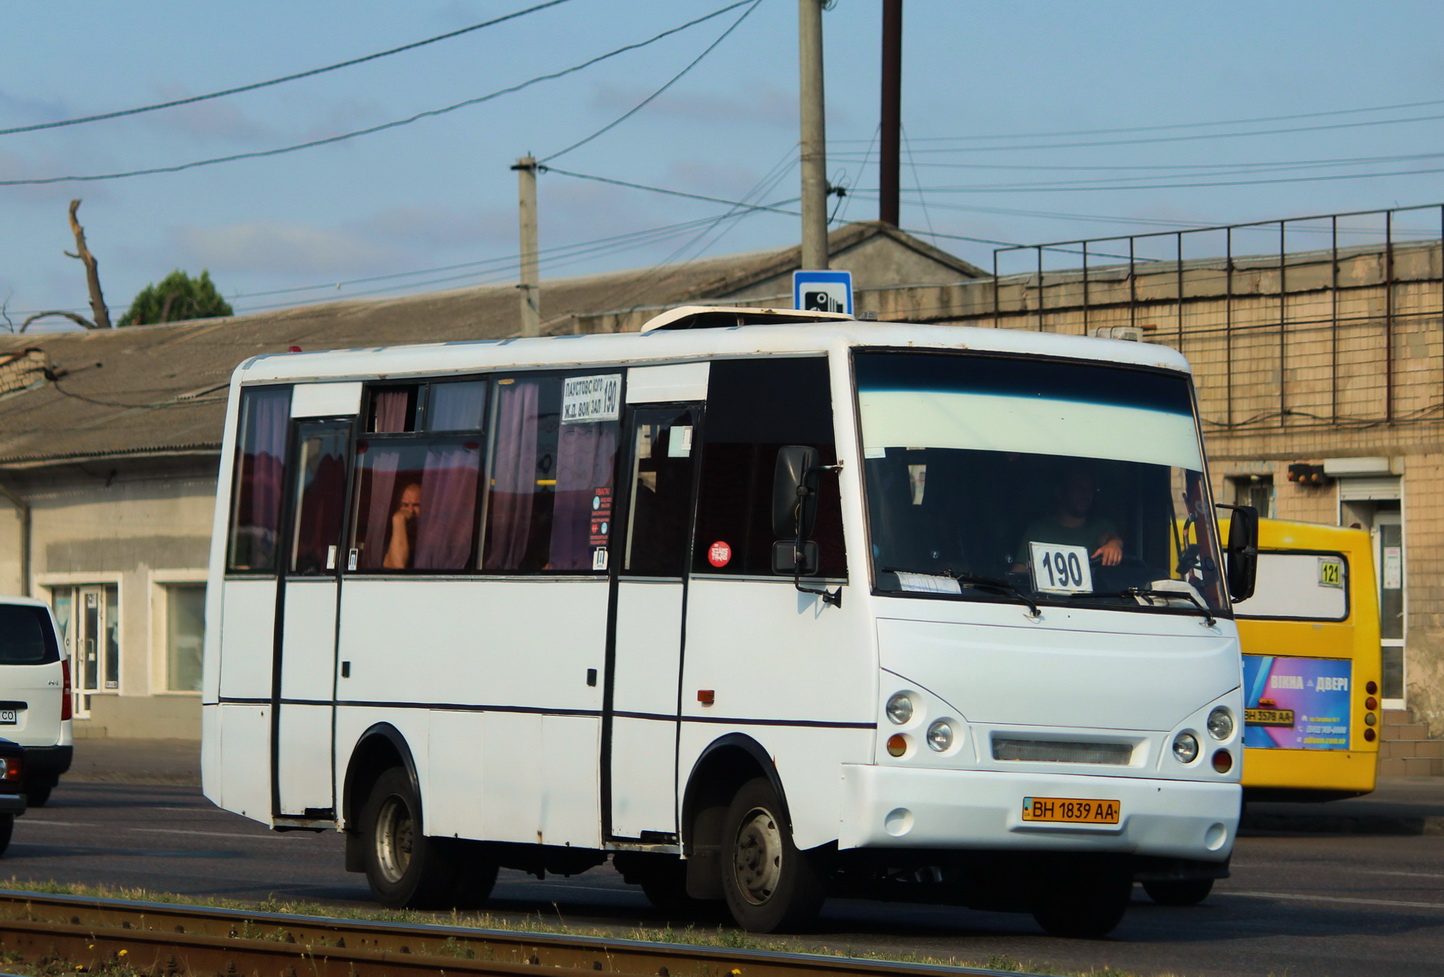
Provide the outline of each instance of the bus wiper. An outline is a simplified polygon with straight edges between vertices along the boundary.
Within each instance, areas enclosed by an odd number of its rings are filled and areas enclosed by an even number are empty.
[[[1014,584],[1004,579],[986,576],[964,571],[956,575],[960,582],[969,584],[978,588],[1013,595],[1029,607],[1032,617],[1037,618],[1041,616],[1041,610],[1035,601],[1023,590]]]
[[[1041,616],[1041,611],[1037,603],[1024,591],[1007,580],[973,573],[968,571],[955,571],[950,568],[945,568],[940,571],[915,571],[892,567],[882,567],[882,572],[899,573],[912,573],[921,576],[942,576],[979,589],[1013,596],[1029,607],[1032,616],[1036,618]]]
[[[1183,590],[1164,590],[1145,587],[1129,587],[1120,591],[1103,593],[1080,592],[1070,594],[1070,598],[1123,598],[1150,597],[1168,599],[1184,599],[1196,606],[1204,614],[1206,626],[1213,626],[1216,622],[1209,608],[1193,593]]]

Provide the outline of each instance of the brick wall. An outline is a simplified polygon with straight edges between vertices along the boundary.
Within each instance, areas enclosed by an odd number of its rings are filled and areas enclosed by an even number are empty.
[[[1090,269],[1086,282],[1080,270],[1034,274],[943,287],[929,286],[861,296],[859,305],[885,319],[908,319],[1082,334],[1117,326],[1137,328],[1145,340],[1179,348],[1193,364],[1206,441],[1221,501],[1233,501],[1225,475],[1240,472],[1273,476],[1279,518],[1338,524],[1341,503],[1335,486],[1303,487],[1287,482],[1287,465],[1335,458],[1386,457],[1403,473],[1403,503],[1408,597],[1406,631],[1406,698],[1434,735],[1444,735],[1444,417],[1444,279],[1439,242],[1350,250],[1248,259],[1198,261]]]

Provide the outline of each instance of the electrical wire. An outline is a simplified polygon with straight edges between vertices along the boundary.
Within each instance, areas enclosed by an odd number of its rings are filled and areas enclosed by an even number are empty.
[[[1368,107],[1206,122],[1159,124],[1141,126],[1059,131],[1035,133],[1014,133],[924,137],[915,141],[921,143],[948,141],[981,141],[995,139],[1034,139],[1117,134],[1265,123],[1420,108],[1444,104],[1444,99]],[[839,140],[839,142],[860,142],[864,140]]]
[[[748,204],[711,196],[641,184],[629,181],[579,173],[551,167],[538,167],[543,171],[579,179],[688,199],[742,208],[755,211],[765,211],[794,216],[800,216],[800,211],[785,209],[777,204],[770,205]],[[794,202],[790,200],[783,203]]]
[[[928,148],[915,150],[919,154],[962,153],[1049,150],[1172,143],[1326,131],[1404,124],[1444,119],[1444,115],[1430,115],[1390,120],[1378,120],[1299,127],[1133,139],[1101,140],[1035,144]]]
[[[582,139],[538,161],[538,163],[545,163],[568,153],[594,140],[624,122],[662,94],[704,59],[747,19],[760,4],[762,0],[753,0],[747,10],[711,44],[678,73],[641,102],[610,123]]]
[[[999,184],[964,187],[922,187],[906,192],[957,194],[988,193],[1091,192],[1120,192],[1138,190],[1214,188],[1221,187],[1311,183],[1344,180],[1357,180],[1400,176],[1429,175],[1444,172],[1444,168],[1429,168],[1381,173],[1347,174],[1289,177],[1254,180],[1222,180],[1182,183],[1153,183],[1145,185],[1120,186],[1080,185],[1082,181],[1070,183]]]
[[[1098,164],[1039,164],[914,162],[914,167],[931,169],[1096,172],[1158,171],[1163,170],[1204,172],[1225,170],[1256,171],[1317,168],[1346,165],[1374,165],[1444,157],[1444,153],[1414,153],[1367,157],[1345,157],[1314,160],[1258,161],[1221,163],[1151,164],[1110,165]],[[836,154],[829,159],[854,159],[857,154]],[[861,162],[866,163],[868,157],[864,156]]]
[[[0,129],[1,136],[72,126],[130,116],[186,105],[252,91],[310,77],[394,55],[510,21],[544,9],[565,3],[571,0],[547,0],[542,3],[471,26],[376,53],[268,80],[199,95],[144,106],[52,122]]]
[[[534,77],[523,82],[442,108],[423,111],[406,118],[346,133],[275,149],[235,154],[176,164],[113,173],[10,180],[0,180],[0,186],[31,186],[73,182],[96,182],[178,172],[224,163],[277,156],[324,145],[332,144],[409,125],[426,118],[435,117],[521,91],[540,82],[554,80],[583,70],[605,60],[645,47],[711,19],[754,0],[740,0],[734,3],[638,42],[626,45],[567,68]]]

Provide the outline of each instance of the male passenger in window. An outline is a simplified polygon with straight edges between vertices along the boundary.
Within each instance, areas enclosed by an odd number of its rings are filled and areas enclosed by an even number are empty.
[[[1030,542],[1035,542],[1082,546],[1088,549],[1090,560],[1096,560],[1104,566],[1116,566],[1121,562],[1123,542],[1111,520],[1093,513],[1093,506],[1098,492],[1092,473],[1084,468],[1073,467],[1064,471],[1055,489],[1056,508],[1052,514],[1029,524],[1016,552],[1014,570],[1020,572],[1026,569],[1026,560]]]
[[[414,482],[406,485],[402,490],[397,507],[391,518],[390,537],[383,560],[383,567],[389,569],[403,569],[411,567],[417,516],[421,508],[421,485]]]

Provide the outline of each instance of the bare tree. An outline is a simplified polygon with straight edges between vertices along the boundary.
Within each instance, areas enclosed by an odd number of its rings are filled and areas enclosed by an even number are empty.
[[[48,317],[57,316],[67,318],[87,329],[112,329],[108,311],[103,298],[98,271],[98,261],[87,247],[83,228],[80,224],[76,215],[82,200],[74,199],[69,204],[69,222],[76,241],[77,253],[64,252],[67,256],[81,260],[85,267],[88,287],[94,322],[76,313],[63,310],[49,310],[32,314],[24,320],[17,331],[24,332],[32,322]]]
[[[105,329],[111,328],[108,311],[103,298],[98,271],[98,261],[87,248],[84,231],[76,216],[81,200],[76,198],[69,203],[69,219],[71,228],[76,240],[77,253],[65,252],[69,256],[81,260],[85,267],[90,300],[94,319],[94,328]]]

